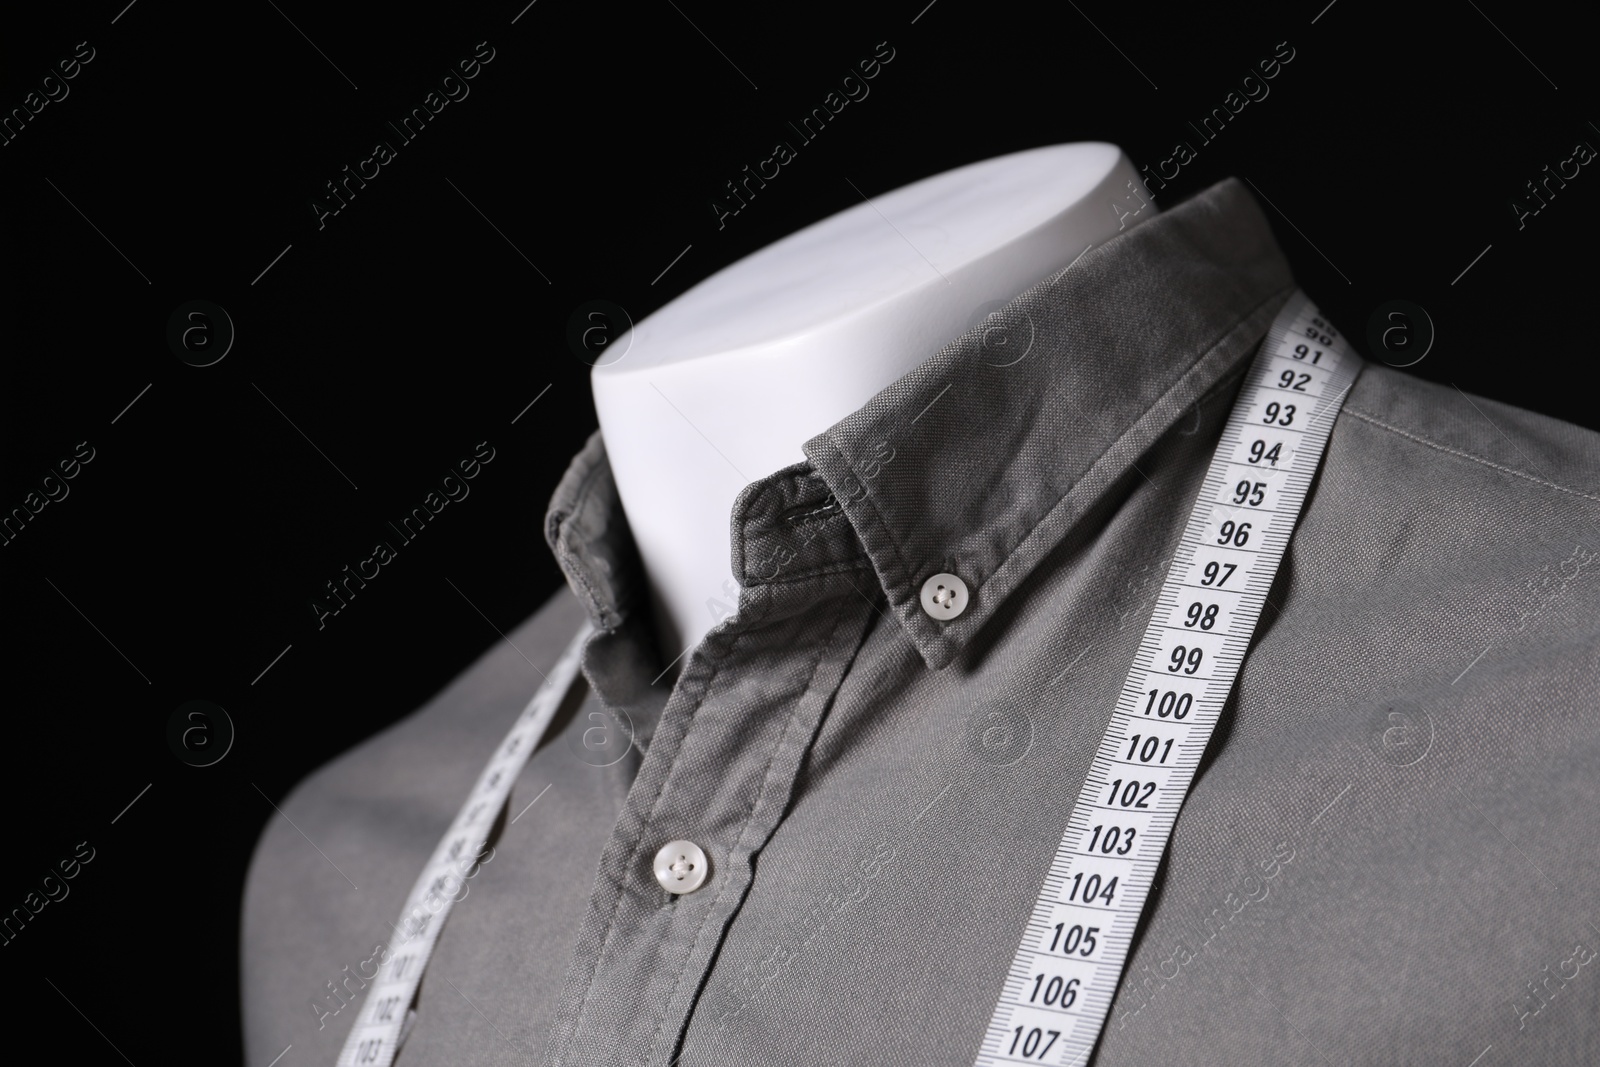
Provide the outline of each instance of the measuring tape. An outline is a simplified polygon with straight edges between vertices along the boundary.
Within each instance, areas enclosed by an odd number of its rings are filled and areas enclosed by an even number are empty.
[[[390,1067],[416,1015],[410,1006],[452,904],[470,870],[476,864],[516,779],[578,675],[581,651],[593,628],[585,624],[554,666],[478,778],[466,802],[426,864],[409,895],[396,928],[399,938],[391,945],[337,1061],[337,1067]]]
[[[1305,295],[1297,290],[1276,317],[1232,410],[1131,669],[1032,912],[974,1063],[979,1067],[1013,1063],[1081,1065],[1094,1048],[1110,1008],[1150,886],[1192,778],[1240,667],[1343,400],[1360,370],[1360,363]]]

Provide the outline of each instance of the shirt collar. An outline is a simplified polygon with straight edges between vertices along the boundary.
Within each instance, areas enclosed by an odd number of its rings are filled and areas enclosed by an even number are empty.
[[[1186,412],[1248,359],[1294,287],[1289,267],[1252,195],[1231,177],[1086,254],[952,341],[846,418],[804,444],[805,461],[746,486],[733,510],[733,572],[743,585],[793,581],[823,569],[860,568],[859,589],[868,597],[873,583],[929,667],[940,668],[951,662],[1040,561]],[[645,604],[643,577],[597,431],[559,484],[546,518],[546,540],[596,626],[609,630]],[[941,571],[957,575],[968,585],[969,607],[953,621],[935,621],[920,606],[923,580]]]

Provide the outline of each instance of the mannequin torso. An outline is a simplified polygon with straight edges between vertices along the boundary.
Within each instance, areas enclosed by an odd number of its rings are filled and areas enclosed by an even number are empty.
[[[596,366],[591,377],[595,403],[615,481],[650,583],[656,623],[664,656],[686,651],[736,605],[729,532],[732,505],[744,486],[804,458],[801,444],[841,419],[983,318],[981,314],[1070,265],[1080,254],[1156,213],[1139,194],[1135,168],[1113,144],[1088,142],[1029,150],[969,165],[917,182],[835,214],[746,257],[698,284],[635,326],[622,357]]]

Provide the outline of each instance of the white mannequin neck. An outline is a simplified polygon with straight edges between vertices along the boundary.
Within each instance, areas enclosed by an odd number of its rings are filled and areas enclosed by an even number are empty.
[[[648,577],[664,656],[693,645],[737,604],[737,587],[731,571],[730,522],[733,503],[744,486],[804,458],[801,444],[851,413],[971,326],[984,305],[1008,300],[1071,264],[1085,250],[1152,216],[1130,161],[1112,144],[1089,142],[1030,150],[976,163],[917,182],[826,218],[729,266],[662,307],[613,344],[625,354],[592,371],[594,399],[612,472]]]

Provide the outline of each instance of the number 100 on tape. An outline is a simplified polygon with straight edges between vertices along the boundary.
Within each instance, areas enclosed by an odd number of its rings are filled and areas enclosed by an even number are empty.
[[[1360,362],[1306,296],[1297,291],[1274,320],[1235,402],[1121,693],[1024,931],[975,1061],[979,1067],[1013,1063],[1082,1064],[1093,1051],[1112,1003],[1153,878],[1195,770],[1235,680],[1341,405],[1360,370]]]

